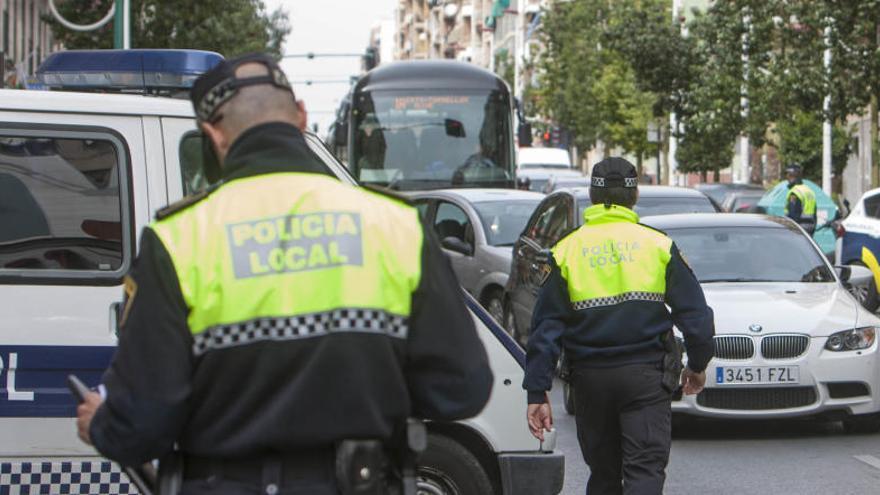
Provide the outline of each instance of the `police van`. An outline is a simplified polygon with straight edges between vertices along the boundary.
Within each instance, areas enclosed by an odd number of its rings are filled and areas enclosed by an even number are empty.
[[[75,404],[64,382],[68,374],[76,374],[91,386],[97,385],[115,350],[116,306],[122,295],[122,280],[135,255],[139,233],[159,209],[205,186],[201,165],[201,141],[189,100],[165,97],[184,94],[197,76],[217,63],[220,56],[206,51],[134,50],[128,51],[60,52],[47,59],[38,72],[37,83],[55,91],[0,90],[0,303],[4,317],[0,321],[0,493],[138,493],[121,469],[78,440],[75,433]],[[429,446],[420,463],[420,492],[434,494],[554,494],[561,491],[564,463],[551,432],[542,444],[529,434],[525,419],[526,396],[521,387],[525,354],[470,297],[468,303],[489,356],[496,380],[490,401],[481,414],[465,422],[429,424]],[[309,146],[343,182],[356,183],[315,135],[305,135]]]

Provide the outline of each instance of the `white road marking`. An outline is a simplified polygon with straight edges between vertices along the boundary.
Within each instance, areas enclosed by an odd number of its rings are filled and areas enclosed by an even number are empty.
[[[880,459],[871,455],[855,455],[854,458],[877,469],[880,469]]]

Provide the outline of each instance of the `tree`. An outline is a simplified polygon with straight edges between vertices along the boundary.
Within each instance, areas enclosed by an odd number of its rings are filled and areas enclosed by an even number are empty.
[[[787,120],[778,122],[774,131],[779,135],[779,153],[783,163],[799,163],[803,168],[805,177],[817,182],[821,182],[822,166],[822,122],[821,115],[814,112],[794,111]],[[845,127],[838,125],[833,128],[832,141],[832,164],[833,172],[837,175],[841,174],[846,163],[851,150],[849,132]]]
[[[652,109],[658,97],[640,88],[634,70],[624,54],[615,49],[611,34],[613,27],[625,22],[618,17],[623,11],[605,0],[578,0],[573,2],[554,3],[552,9],[545,12],[540,36],[546,49],[539,63],[540,82],[535,99],[541,112],[573,132],[576,144],[583,149],[592,148],[597,141],[602,141],[608,151],[617,146],[627,152],[636,154],[639,160],[651,146],[647,141],[647,124],[653,117]]]
[[[743,126],[740,104],[742,77],[741,49],[732,48],[741,45],[742,28],[736,20],[739,11],[725,2],[717,2],[707,12],[698,15],[688,28],[693,39],[691,56],[685,60],[692,75],[682,90],[678,116],[681,123],[681,131],[677,157],[682,172],[714,172],[717,180],[720,169],[729,167],[733,158],[734,143]]]
[[[638,90],[634,72],[630,66],[620,58],[610,61],[602,67],[602,72],[591,91],[599,113],[593,116],[604,124],[599,129],[597,135],[605,144],[607,149],[619,147],[625,152],[636,155],[638,169],[641,174],[642,168],[642,161],[651,146],[647,139],[648,123],[653,120],[652,107],[656,100],[655,95]]]
[[[290,31],[287,14],[281,9],[268,13],[262,0],[216,0],[209,2],[198,0],[131,0],[131,24],[132,46],[136,48],[189,48],[215,51],[229,57],[250,52],[267,51],[279,57],[284,39]],[[99,48],[113,48],[113,28],[111,23],[96,31],[82,33],[69,30],[60,25],[53,17],[49,16],[45,18],[50,24],[56,39],[70,49]],[[59,12],[70,21],[84,24],[94,22],[105,14],[113,5],[113,0],[67,0],[59,5]]]

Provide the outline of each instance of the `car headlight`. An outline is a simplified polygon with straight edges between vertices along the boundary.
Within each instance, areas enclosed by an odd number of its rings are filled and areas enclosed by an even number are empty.
[[[848,351],[866,349],[873,345],[877,332],[875,327],[863,327],[860,328],[838,332],[831,335],[826,342],[825,349],[832,351]]]

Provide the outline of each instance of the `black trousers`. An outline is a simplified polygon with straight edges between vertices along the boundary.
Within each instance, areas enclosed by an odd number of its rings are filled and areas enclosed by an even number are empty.
[[[591,473],[586,492],[590,495],[657,495],[662,493],[671,444],[671,396],[661,386],[662,373],[660,363],[630,365],[612,368],[576,368],[571,376],[574,389],[578,438],[582,453]]]

